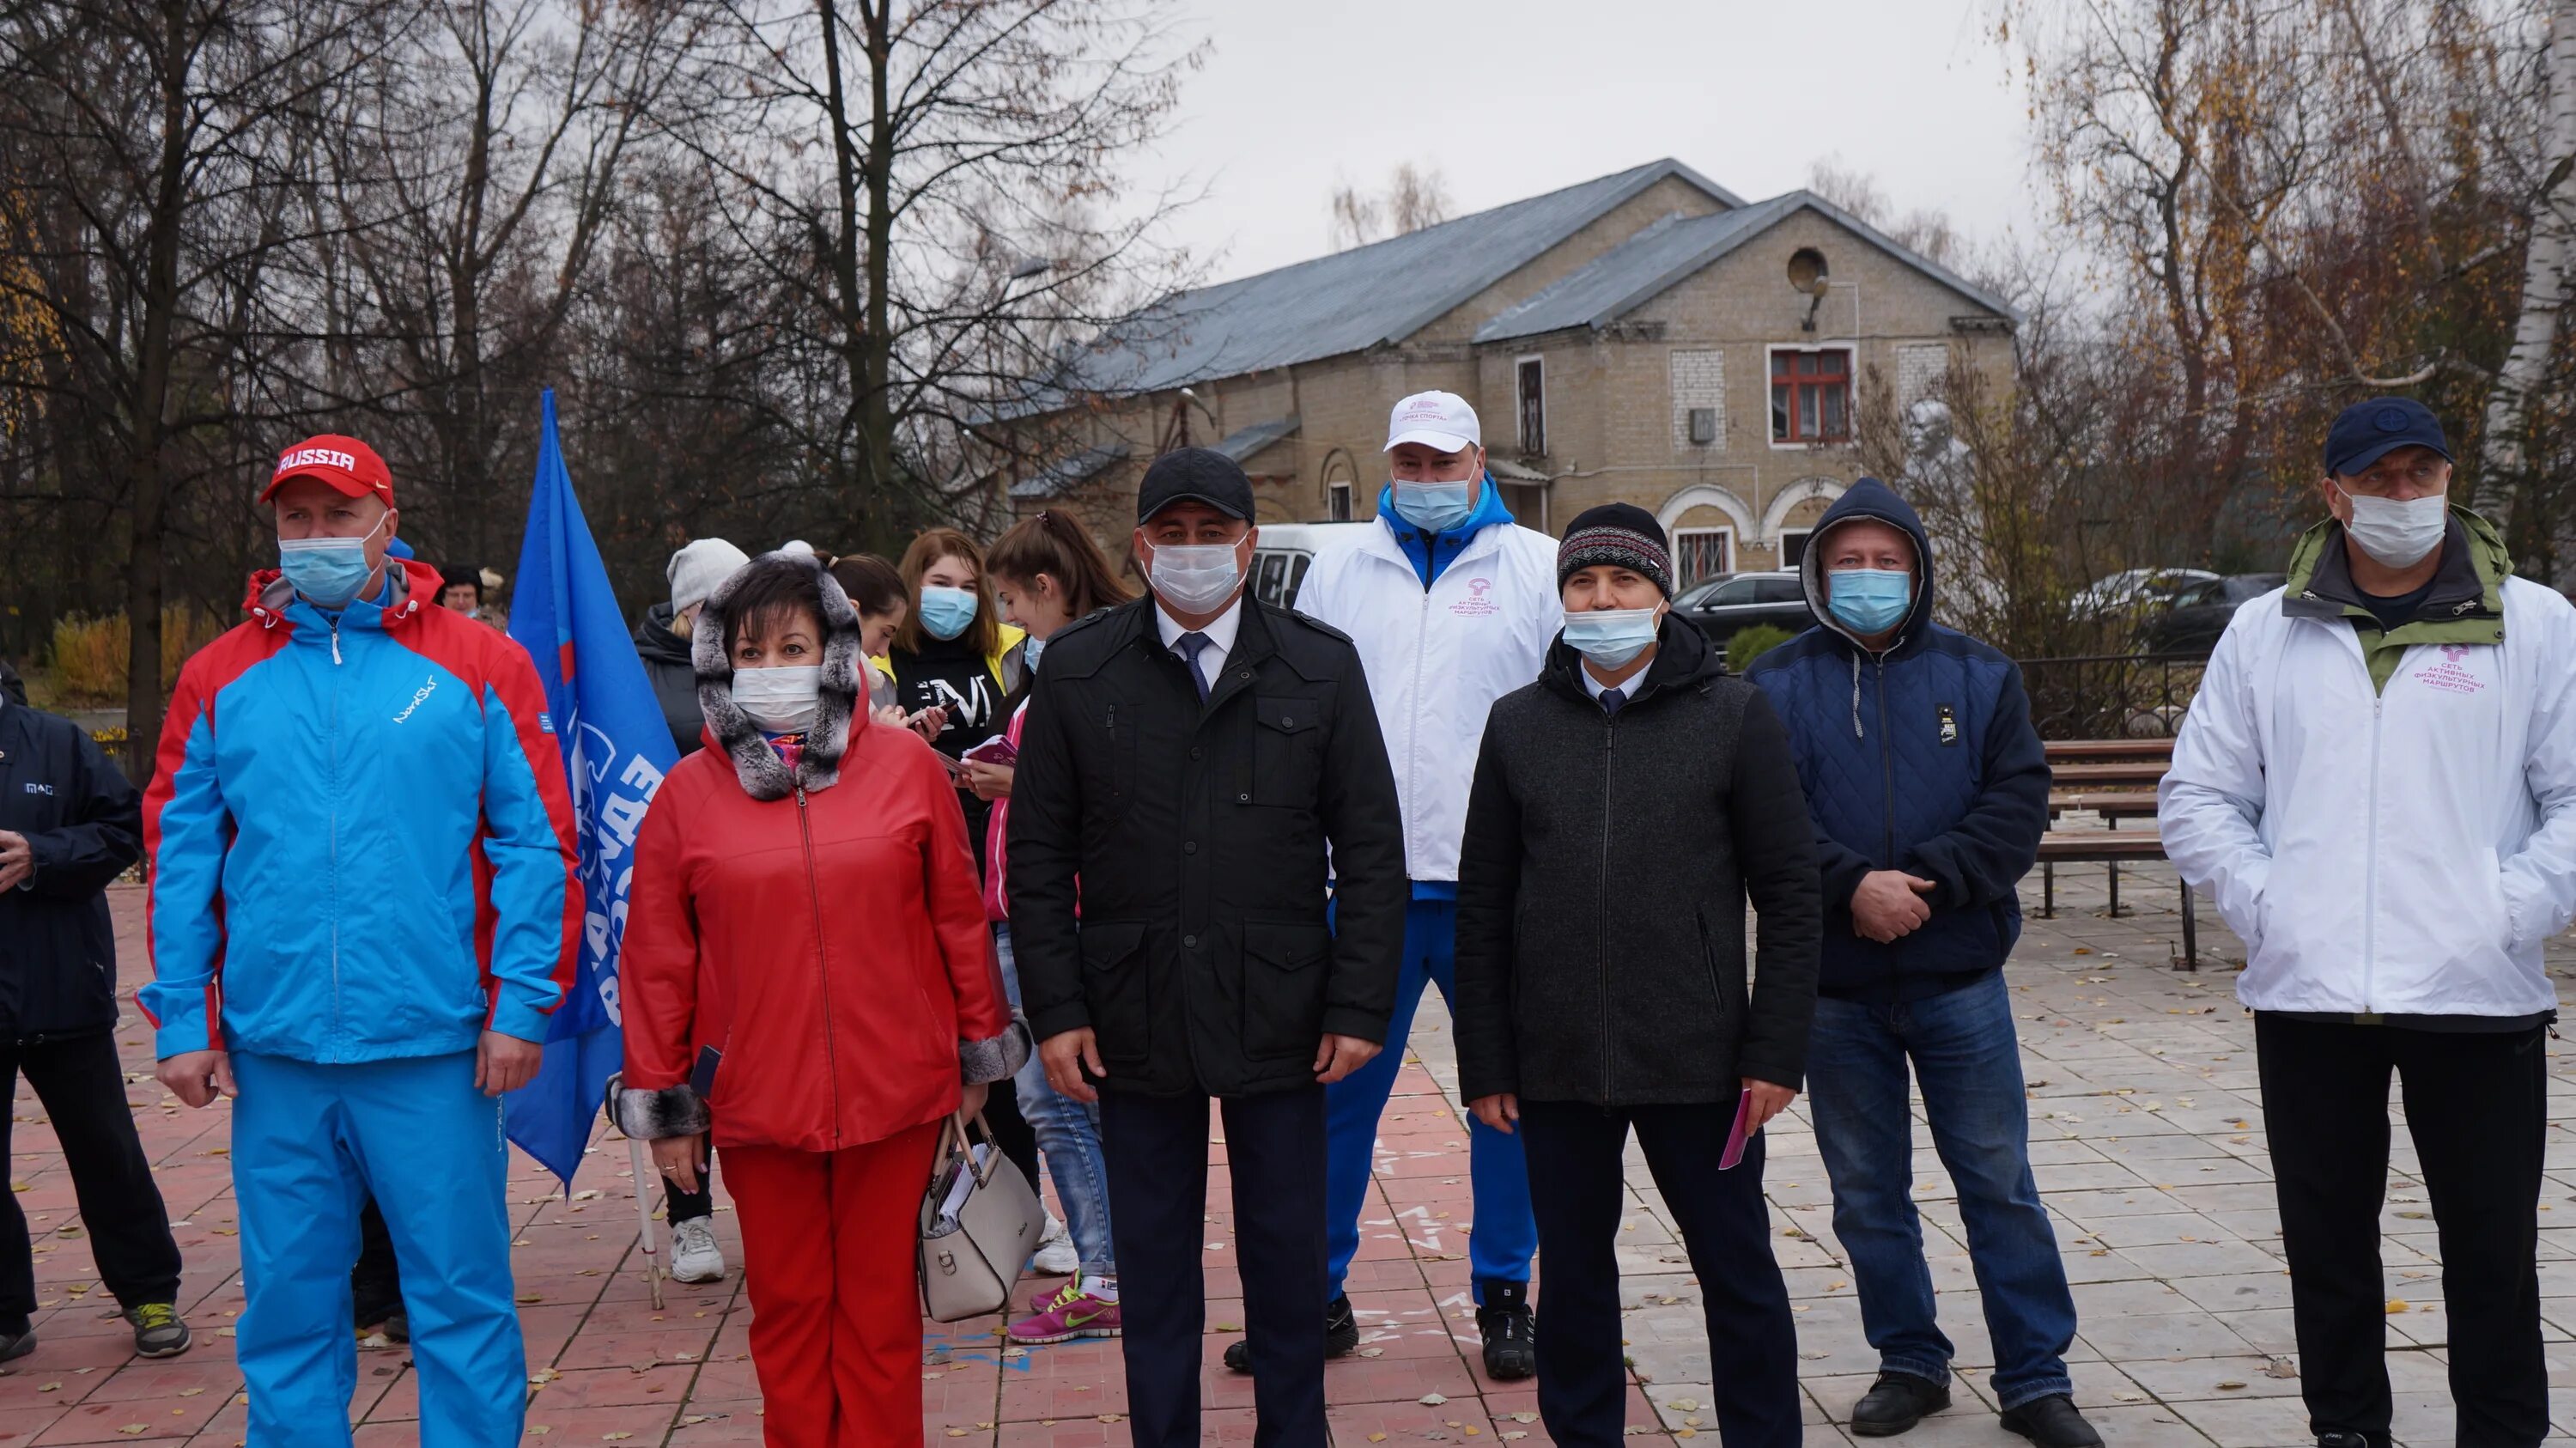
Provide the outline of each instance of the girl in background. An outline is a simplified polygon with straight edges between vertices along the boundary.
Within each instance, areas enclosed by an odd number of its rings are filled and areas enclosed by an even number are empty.
[[[1078,1265],[1071,1281],[1031,1301],[1032,1316],[1009,1326],[1010,1340],[1031,1345],[1120,1334],[1120,1314],[1097,1108],[1062,1097],[1048,1084],[1042,1064],[1033,1059],[1014,1077],[1019,1109],[1032,1129],[1061,1202]],[[1072,622],[1132,598],[1081,525],[1065,515],[1045,512],[1012,528],[994,546],[984,570],[1007,618],[1028,635],[1021,647],[1029,678],[1013,695],[1005,737],[1015,752],[1046,640]],[[1021,997],[1011,949],[1007,893],[1007,824],[1013,765],[969,760],[965,780],[976,797],[992,804],[983,892],[1006,988],[1016,1011]]]

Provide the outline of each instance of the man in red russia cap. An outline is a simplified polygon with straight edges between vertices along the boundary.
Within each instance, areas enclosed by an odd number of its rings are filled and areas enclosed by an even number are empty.
[[[512,1293],[500,1097],[535,1073],[549,1015],[562,997],[582,910],[568,792],[539,680],[526,653],[503,636],[437,604],[437,573],[387,552],[398,522],[390,470],[364,442],[326,434],[285,450],[260,496],[275,514],[281,566],[254,576],[243,622],[188,660],[176,687],[144,813],[155,878],[150,917],[156,978],[137,998],[156,1028],[160,1081],[191,1107],[234,1096],[231,1157],[247,1300],[237,1342],[256,1444],[345,1448],[356,1373],[348,1271],[359,1250],[361,1202],[372,1193],[401,1255],[424,1448],[514,1445],[524,1422],[524,1361]]]

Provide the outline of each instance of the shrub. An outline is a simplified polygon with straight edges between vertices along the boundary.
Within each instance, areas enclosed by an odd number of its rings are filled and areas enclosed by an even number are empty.
[[[1794,633],[1769,625],[1751,625],[1740,629],[1731,636],[1726,651],[1726,664],[1729,673],[1742,676],[1762,654],[1793,639]]]
[[[130,633],[124,614],[98,618],[73,615],[57,620],[52,633],[50,670],[56,702],[67,707],[113,707],[126,703]],[[161,637],[161,684],[165,692],[174,684],[180,668],[187,658],[222,631],[214,618],[197,609],[173,607],[164,610]]]

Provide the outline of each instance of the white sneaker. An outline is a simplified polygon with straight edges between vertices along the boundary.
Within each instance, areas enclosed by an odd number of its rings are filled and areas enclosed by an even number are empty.
[[[721,1280],[726,1272],[725,1261],[707,1218],[694,1218],[671,1224],[671,1275],[674,1280],[685,1283],[703,1283]]]
[[[1038,1249],[1032,1259],[1032,1268],[1041,1275],[1070,1277],[1077,1273],[1081,1265],[1079,1253],[1071,1241],[1066,1224],[1048,1212]]]

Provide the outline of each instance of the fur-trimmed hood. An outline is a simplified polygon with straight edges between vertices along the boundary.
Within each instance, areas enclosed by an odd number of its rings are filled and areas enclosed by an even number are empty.
[[[691,637],[691,659],[707,730],[732,761],[740,784],[752,798],[765,801],[784,798],[798,787],[814,792],[836,784],[864,687],[860,618],[843,590],[811,553],[772,552],[728,576],[706,599]],[[733,600],[749,568],[780,559],[809,572],[821,597],[825,638],[816,717],[792,771],[760,729],[734,701],[729,650]]]

